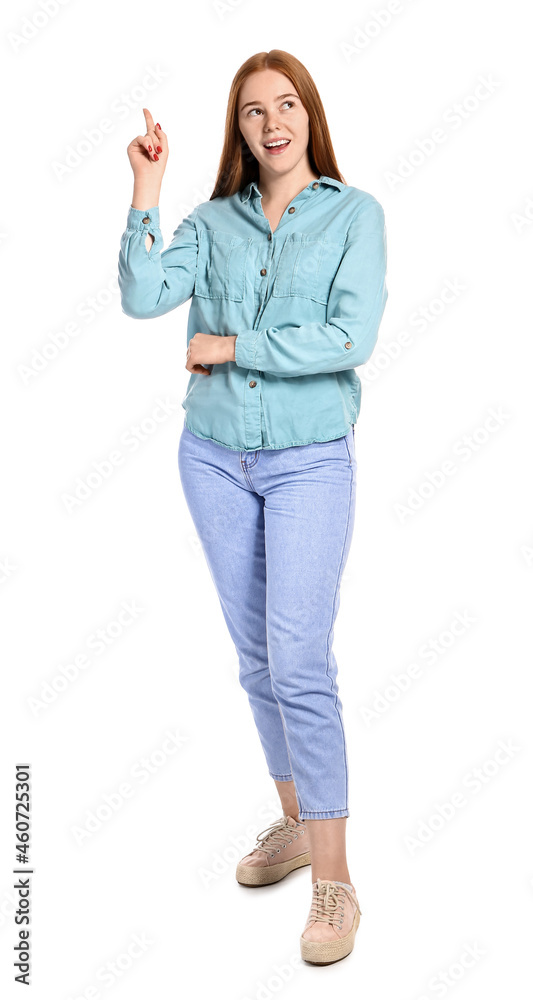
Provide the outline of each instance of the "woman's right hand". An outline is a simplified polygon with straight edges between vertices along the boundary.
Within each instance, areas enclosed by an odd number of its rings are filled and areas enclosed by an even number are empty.
[[[147,130],[145,136],[139,135],[131,141],[127,148],[127,152],[134,174],[135,181],[154,181],[161,183],[168,158],[168,144],[166,135],[160,128],[158,123],[154,124],[152,116],[147,108],[143,108]]]

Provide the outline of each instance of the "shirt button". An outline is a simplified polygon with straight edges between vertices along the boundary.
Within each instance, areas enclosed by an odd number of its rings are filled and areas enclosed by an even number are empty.
[[[272,239],[272,235],[273,234],[269,233],[267,238],[269,239],[267,240],[271,240]]]
[[[249,384],[250,387],[256,387],[257,384],[256,381],[250,381]]]
[[[352,343],[350,342],[346,342],[344,346],[348,349],[352,347]]]
[[[292,208],[289,208],[288,212],[290,213],[288,214],[291,214],[295,212],[295,208],[294,207],[290,207]]]
[[[315,191],[317,189],[319,185],[318,182],[314,182],[316,183],[313,183],[312,187]]]
[[[260,272],[261,275],[264,276],[268,273],[267,272],[266,268],[262,268]]]
[[[151,217],[147,216],[141,220],[145,224],[149,223],[150,222],[150,218]]]

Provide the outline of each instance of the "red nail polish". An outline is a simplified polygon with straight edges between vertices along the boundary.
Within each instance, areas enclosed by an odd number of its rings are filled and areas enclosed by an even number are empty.
[[[161,130],[161,127],[159,123],[156,123],[156,127]]]
[[[156,149],[158,153],[161,153],[162,152],[162,148],[161,146],[157,146]]]
[[[148,149],[151,153],[152,149],[151,144],[150,146],[149,144]]]
[[[154,153],[154,160],[159,160],[159,159],[158,155]]]

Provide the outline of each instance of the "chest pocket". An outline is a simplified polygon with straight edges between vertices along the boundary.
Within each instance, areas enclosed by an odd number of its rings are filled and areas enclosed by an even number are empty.
[[[272,294],[276,297],[295,296],[310,298],[320,303],[327,304],[332,283],[341,260],[346,239],[346,234],[325,231],[317,233],[292,233],[287,237],[280,256],[277,274],[274,282]]]
[[[197,268],[194,293],[202,298],[242,301],[244,297],[247,257],[252,240],[240,238],[231,233],[220,231],[200,229],[199,234]]]

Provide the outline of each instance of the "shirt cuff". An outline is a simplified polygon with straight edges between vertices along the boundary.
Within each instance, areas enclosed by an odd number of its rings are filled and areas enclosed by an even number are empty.
[[[155,206],[146,210],[136,209],[130,206],[128,214],[126,228],[130,230],[137,230],[147,232],[153,231],[156,228],[160,228],[159,206]]]
[[[255,369],[255,343],[259,334],[258,330],[247,330],[239,333],[235,341],[235,362],[238,367],[249,369]]]

